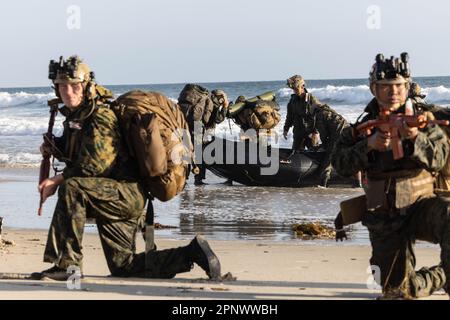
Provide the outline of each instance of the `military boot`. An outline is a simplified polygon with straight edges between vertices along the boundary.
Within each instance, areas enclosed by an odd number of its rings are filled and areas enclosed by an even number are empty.
[[[50,279],[58,281],[66,281],[74,274],[67,271],[69,270],[67,270],[59,267],[55,265],[55,266],[41,272],[35,272],[30,275],[30,279],[35,280],[39,280]],[[82,274],[80,274],[80,278],[84,278]]]
[[[355,188],[363,188],[361,180],[357,179],[352,179],[352,187]]]
[[[195,175],[194,178],[194,185],[196,186],[200,186],[205,185],[207,184],[203,181],[203,177],[200,175]]]
[[[221,276],[221,267],[219,259],[213,251],[204,237],[198,234],[190,243],[187,247],[187,254],[190,259],[204,270],[210,279],[219,280]]]
[[[415,299],[408,293],[409,290],[403,287],[401,288],[388,288],[384,289],[382,294],[381,296],[376,299],[378,300],[411,300]]]
[[[320,182],[319,187],[325,188],[329,187],[328,186],[329,177],[327,176],[325,177],[323,177]]]

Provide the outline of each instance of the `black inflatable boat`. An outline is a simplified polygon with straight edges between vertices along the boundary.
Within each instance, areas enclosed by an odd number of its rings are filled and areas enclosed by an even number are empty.
[[[291,149],[277,148],[269,146],[264,148],[259,144],[248,140],[242,141],[233,141],[216,138],[214,140],[206,144],[203,149],[205,154],[211,154],[223,159],[209,164],[207,164],[207,168],[217,176],[250,186],[304,187],[309,187],[316,186],[320,183],[319,173],[319,167],[321,162],[325,155],[325,152],[319,151],[315,152],[311,151],[299,152],[292,154]],[[340,177],[334,171],[328,185],[338,184],[351,186],[351,179]],[[222,154],[220,151],[218,146],[222,146]],[[262,171],[273,171],[268,174]],[[260,158],[258,154],[266,155]],[[267,163],[270,158],[271,162]]]

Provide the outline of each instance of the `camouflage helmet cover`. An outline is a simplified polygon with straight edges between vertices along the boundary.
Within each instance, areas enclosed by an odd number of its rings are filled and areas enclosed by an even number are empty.
[[[393,55],[389,60],[384,58],[383,54],[378,54],[375,60],[377,61],[373,65],[371,70],[369,74],[369,78],[370,84],[398,84],[409,83],[412,81],[409,63],[409,58],[408,53],[405,52],[401,54],[400,58],[395,58]]]
[[[241,95],[237,97],[235,103],[238,104],[236,103],[241,103],[246,101],[246,97],[242,95]]]
[[[305,87],[306,85],[306,83],[303,77],[299,75],[295,75],[287,79],[287,86],[292,89],[297,88]]]
[[[56,62],[53,60],[50,61],[49,70],[49,77],[53,82],[54,84],[71,83],[79,83],[88,82],[92,80],[92,73],[88,65],[82,61],[77,55],[69,57],[66,61],[61,56],[59,62]]]
[[[225,98],[227,97],[226,93],[222,90],[218,89],[214,90],[211,93],[213,96],[221,98],[219,97],[225,97]]]

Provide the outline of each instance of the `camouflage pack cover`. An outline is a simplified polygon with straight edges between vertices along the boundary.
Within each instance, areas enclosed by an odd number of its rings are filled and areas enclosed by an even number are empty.
[[[274,128],[281,120],[281,116],[279,110],[279,106],[276,101],[258,100],[254,102],[248,102],[244,109],[234,117],[236,123],[244,130],[252,129],[259,130],[264,129],[269,130]]]
[[[192,130],[195,121],[202,121],[203,125],[207,125],[209,123],[211,114],[213,109],[213,103],[210,97],[209,92],[206,88],[196,84],[187,84],[182,90],[178,98],[178,104],[188,123]]]
[[[162,173],[159,168],[143,175],[142,171],[146,170],[138,161],[144,186],[151,195],[162,201],[169,201],[184,189],[189,172],[188,161],[177,161],[181,159],[192,159],[193,149],[189,135],[188,126],[179,106],[160,93],[136,90],[124,94],[117,98],[113,105],[129,148],[131,156],[137,159],[141,156],[151,156],[151,162],[160,163],[166,161],[166,165]],[[148,146],[146,153],[144,146],[132,148],[133,144],[141,140],[137,137],[140,133],[133,135],[133,123],[137,114],[139,118],[145,119],[151,128],[152,132],[148,133],[148,139],[153,146]],[[159,132],[162,142],[162,146],[158,146],[158,141],[155,137],[154,132]],[[140,134],[146,134],[141,129]],[[157,150],[163,148],[162,152]],[[163,169],[163,166],[156,166]],[[154,163],[149,164],[154,167]]]

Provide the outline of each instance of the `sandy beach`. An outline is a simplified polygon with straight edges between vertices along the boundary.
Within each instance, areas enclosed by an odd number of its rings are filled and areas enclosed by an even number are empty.
[[[18,280],[0,280],[0,299],[95,299],[185,299],[189,300],[206,299],[374,299],[379,295],[379,291],[366,287],[369,276],[367,272],[370,246],[336,245],[315,245],[311,242],[305,243],[257,241],[210,241],[221,260],[223,273],[231,272],[237,281],[214,282],[208,281],[203,271],[197,266],[189,273],[180,274],[172,280],[110,278],[97,234],[86,234],[84,240],[84,269],[85,277],[81,282],[81,290],[69,290],[65,282]],[[3,247],[0,251],[0,273],[20,273],[27,274],[50,267],[41,261],[46,238],[46,230],[23,230],[5,229],[2,234],[3,239],[14,242],[13,246]],[[417,248],[418,267],[436,264],[439,260],[439,249],[433,248]],[[162,249],[183,245],[188,242],[168,239],[157,240],[157,246]],[[441,290],[428,299],[438,299],[447,300],[448,296]],[[144,242],[138,240],[138,251],[143,250]]]

